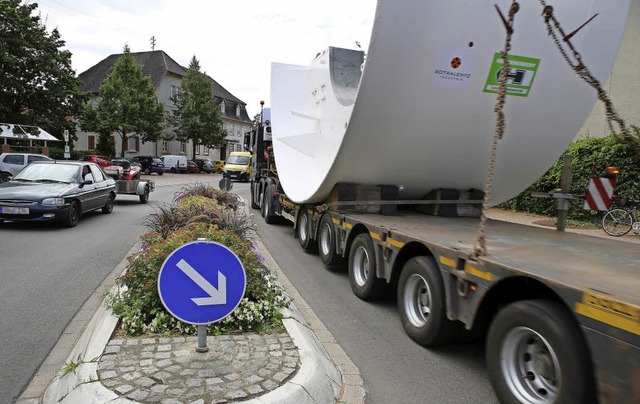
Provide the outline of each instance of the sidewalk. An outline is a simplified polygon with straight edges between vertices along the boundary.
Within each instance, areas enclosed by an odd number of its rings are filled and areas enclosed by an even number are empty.
[[[252,333],[207,337],[208,353],[196,353],[197,337],[112,337],[118,320],[107,310],[103,301],[104,291],[112,288],[115,280],[126,268],[126,257],[112,272],[67,327],[62,337],[43,364],[29,386],[17,401],[18,404],[55,403],[184,403],[223,403],[230,402],[269,403],[364,403],[365,392],[362,379],[357,368],[287,279],[263,245],[258,241],[258,248],[291,298],[291,308],[283,310],[286,333],[271,335]],[[126,256],[140,248],[136,244]],[[86,315],[93,309],[93,316]]]

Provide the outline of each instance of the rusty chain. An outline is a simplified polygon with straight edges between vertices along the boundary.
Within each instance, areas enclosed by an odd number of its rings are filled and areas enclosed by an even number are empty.
[[[506,125],[505,116],[503,110],[506,102],[507,82],[507,76],[510,66],[508,58],[511,47],[511,40],[513,32],[514,15],[519,11],[519,5],[517,1],[513,0],[508,12],[508,19],[505,19],[499,9],[496,7],[507,31],[504,48],[501,53],[503,64],[499,80],[500,84],[497,95],[497,101],[493,111],[496,112],[496,124],[493,139],[490,160],[487,173],[484,196],[479,228],[474,250],[474,258],[486,255],[486,248],[485,237],[487,220],[486,213],[491,195],[492,191],[498,142],[502,139]]]
[[[554,43],[567,63],[577,74],[582,79],[596,90],[599,99],[604,105],[607,123],[608,126],[613,135],[619,138],[621,137],[623,141],[629,144],[638,152],[640,152],[640,146],[637,139],[631,134],[624,120],[616,111],[612,102],[598,80],[592,74],[583,62],[580,54],[570,41],[570,38],[597,16],[597,14],[577,29],[567,35],[561,27],[559,22],[553,14],[553,7],[547,4],[545,0],[538,0],[543,8],[543,16],[547,29],[548,34],[552,39]],[[572,61],[562,42],[564,42],[573,55],[576,63]],[[620,130],[621,135],[617,134]],[[561,40],[558,34],[563,38]]]

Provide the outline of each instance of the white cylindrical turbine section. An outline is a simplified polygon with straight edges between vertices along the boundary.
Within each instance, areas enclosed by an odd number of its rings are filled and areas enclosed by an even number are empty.
[[[455,0],[405,1],[379,0],[369,48],[361,79],[358,62],[361,52],[332,48],[316,57],[309,67],[273,63],[271,84],[271,111],[274,150],[281,182],[286,193],[294,202],[321,202],[338,181],[372,185],[403,185],[402,199],[421,198],[430,190],[441,188],[484,189],[496,121],[494,110],[499,73],[502,63],[499,53],[504,47],[506,30],[493,3],[507,16],[511,0],[492,2]],[[522,1],[515,17],[508,78],[509,87],[506,105],[506,132],[499,144],[491,204],[498,204],[520,193],[546,171],[573,140],[596,101],[596,91],[584,83],[567,64],[548,35],[539,1]],[[603,83],[608,77],[626,22],[629,0],[554,0],[554,14],[567,34],[598,13],[597,17],[583,28],[571,39],[589,70]]]

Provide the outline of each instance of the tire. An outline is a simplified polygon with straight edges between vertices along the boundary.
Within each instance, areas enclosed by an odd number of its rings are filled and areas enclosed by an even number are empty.
[[[164,174],[164,172],[160,171],[156,174],[158,174],[160,176]]]
[[[146,175],[150,175],[151,173],[151,172],[150,168],[147,167],[144,171],[143,173]]]
[[[253,209],[258,209],[260,208],[260,204],[255,202],[256,198],[255,192],[254,189],[254,183],[252,182],[250,186],[250,207]]]
[[[336,269],[342,267],[344,264],[343,257],[336,252],[336,244],[337,240],[336,231],[330,214],[323,214],[319,223],[317,233],[317,238],[318,252],[326,269]]]
[[[272,194],[273,184],[268,184],[263,194],[262,212],[266,223],[269,224],[274,224],[277,220],[277,216],[273,214],[273,196]]]
[[[113,195],[110,195],[108,200],[104,206],[102,208],[102,213],[107,214],[111,214],[113,210],[114,204],[114,199],[115,199]]]
[[[141,195],[139,195],[139,199],[141,204],[145,204],[148,202],[149,198],[149,194],[150,192],[148,184],[144,189],[144,193]]]
[[[438,268],[432,257],[418,256],[408,260],[403,268],[398,281],[397,304],[402,325],[407,335],[418,344],[426,347],[438,345],[446,341],[450,341],[458,335],[462,328],[462,324],[448,319],[446,313],[446,299],[444,285]]]
[[[374,247],[371,237],[368,233],[363,233],[356,236],[351,246],[349,257],[349,279],[353,293],[359,298],[366,301],[375,300],[381,298],[387,290],[387,285],[385,280],[376,277],[376,259]]]
[[[77,201],[72,201],[69,209],[68,214],[64,222],[65,226],[70,228],[74,227],[78,224],[80,215],[80,209],[79,205]]]
[[[609,236],[619,237],[625,235],[632,229],[633,219],[630,213],[623,209],[618,208],[607,211],[602,220],[602,228]]]
[[[0,183],[8,182],[11,176],[11,174],[6,172],[2,172],[1,174],[0,172]]]
[[[311,253],[318,251],[318,245],[316,241],[312,236],[311,231],[311,221],[310,214],[306,210],[306,208],[302,208],[298,215],[296,229],[296,235],[298,239],[300,245],[303,251]]]
[[[490,379],[496,395],[502,403],[591,403],[596,401],[595,385],[590,357],[585,340],[576,321],[567,309],[555,302],[543,300],[527,300],[513,303],[507,306],[498,313],[491,324],[486,343],[486,360]]]

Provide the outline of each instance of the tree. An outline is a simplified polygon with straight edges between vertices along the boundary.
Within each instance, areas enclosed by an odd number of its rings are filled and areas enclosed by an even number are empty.
[[[116,61],[113,70],[101,85],[96,107],[87,103],[82,115],[82,129],[88,131],[94,131],[100,134],[111,134],[115,132],[122,139],[120,154],[123,158],[128,140],[137,137],[144,142],[157,140],[161,137],[164,126],[164,108],[157,98],[150,77],[144,75],[142,68],[130,52],[129,48],[125,45],[123,55]]]
[[[175,107],[170,122],[175,126],[177,140],[186,141],[192,141],[192,154],[194,159],[197,144],[209,148],[222,146],[225,137],[222,120],[219,109],[214,102],[213,80],[200,71],[200,64],[194,55],[183,79],[180,91],[173,99]]]
[[[79,114],[85,99],[79,90],[81,84],[71,66],[71,52],[62,49],[65,44],[56,28],[49,34],[38,15],[31,15],[37,7],[37,3],[24,3],[20,0],[0,0],[0,77],[2,81],[2,97],[0,97],[0,119],[4,122],[39,126],[51,133],[62,137],[63,130],[68,129],[73,135],[76,128],[70,118]]]

